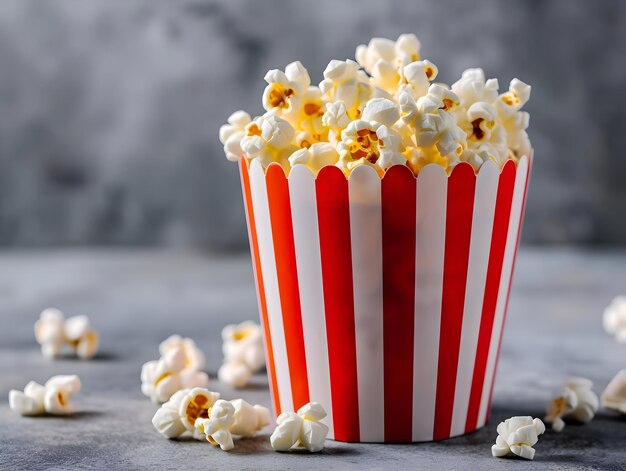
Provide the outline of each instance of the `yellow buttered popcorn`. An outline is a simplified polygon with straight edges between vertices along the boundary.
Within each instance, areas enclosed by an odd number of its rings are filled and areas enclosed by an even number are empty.
[[[389,167],[396,165],[408,165],[416,175],[424,166],[432,164],[442,166],[448,173],[461,162],[468,162],[476,171],[489,160],[502,167],[506,161],[531,155],[532,149],[528,134],[529,114],[521,109],[529,100],[531,87],[517,78],[511,81],[508,91],[500,93],[497,79],[486,79],[484,71],[479,68],[467,69],[453,85],[435,82],[440,71],[434,63],[422,57],[421,44],[414,34],[402,34],[395,40],[376,38],[356,48],[355,60],[331,60],[325,69],[319,86],[312,85],[308,70],[299,62],[291,62],[283,70],[273,69],[264,77],[267,83],[262,100],[266,113],[253,119],[242,112],[232,115],[219,132],[228,159],[258,160],[266,168],[272,161],[281,164],[287,173],[294,165],[306,165],[315,175],[323,166],[336,165],[348,177],[354,168],[363,165],[370,165],[382,176]]]

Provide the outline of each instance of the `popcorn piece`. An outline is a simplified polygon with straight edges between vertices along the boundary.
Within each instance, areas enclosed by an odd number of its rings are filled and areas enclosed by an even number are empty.
[[[499,94],[497,79],[486,79],[482,68],[467,69],[452,86],[432,82],[438,77],[438,67],[433,63],[420,57],[420,42],[413,34],[403,34],[395,41],[378,37],[356,48],[355,61],[331,60],[324,72],[324,78],[318,87],[311,86],[309,74],[299,61],[291,63],[283,70],[270,70],[265,78],[268,84],[264,92],[263,103],[267,113],[251,122],[246,114],[233,115],[220,134],[228,158],[234,160],[243,153],[247,159],[258,159],[265,168],[272,162],[278,162],[288,172],[293,165],[304,164],[316,172],[325,165],[334,164],[347,175],[359,165],[372,165],[382,177],[386,168],[396,165],[408,165],[416,174],[427,164],[437,164],[449,171],[460,162],[468,162],[477,171],[486,160],[491,160],[501,167],[509,159],[516,160],[532,151],[527,132],[529,115],[520,110],[530,97],[530,86],[517,79],[512,80],[507,92]],[[356,138],[350,136],[350,125],[365,134]],[[393,143],[381,138],[378,130],[382,126],[381,130]]]
[[[202,370],[205,365],[205,355],[196,345],[194,341],[190,338],[183,338],[179,335],[171,335],[159,345],[159,352],[161,356],[165,356],[170,351],[176,348],[180,348],[183,352],[185,356],[185,368],[190,368],[194,370]]]
[[[233,438],[230,429],[235,420],[234,416],[235,412],[235,408],[230,402],[220,399],[210,408],[209,418],[198,418],[194,424],[198,432],[206,436],[207,441],[215,446],[219,446],[223,451],[228,451],[234,448]]]
[[[13,390],[9,391],[9,400],[10,408],[15,411],[24,416],[33,416],[40,415],[45,413],[44,398],[46,391],[45,387],[31,380],[26,386],[23,391]]]
[[[89,319],[87,316],[82,315],[69,318],[64,323],[65,333],[68,342],[75,350],[78,357],[85,360],[93,358],[97,354],[99,343],[99,337],[96,331],[89,326]]]
[[[284,165],[290,155],[297,149],[293,142],[295,135],[295,130],[288,121],[268,111],[265,115],[256,118],[245,127],[245,134],[241,141],[241,147],[245,156],[249,159],[257,158],[264,167],[267,167],[270,163],[275,162]]]
[[[237,389],[245,387],[251,378],[252,372],[246,364],[237,360],[228,361],[221,366],[218,371],[218,379],[222,382],[232,387]]]
[[[66,344],[66,340],[64,326],[64,315],[60,310],[53,308],[47,308],[40,315],[40,319],[36,322],[34,327],[36,340],[41,346],[42,355],[46,358],[53,358],[59,356],[63,346]]]
[[[401,154],[403,150],[402,139],[400,135],[388,127],[375,122],[370,122],[363,120],[357,120],[350,123],[348,127],[342,132],[342,140],[337,146],[340,156],[337,166],[347,173],[359,165],[365,165],[376,166],[380,169],[384,169],[393,164],[406,162],[406,158]]]
[[[364,106],[367,101],[373,94],[373,87],[370,85],[366,76],[359,74],[358,64],[353,61],[344,61],[332,60],[328,65],[324,72],[324,79],[320,84],[320,88],[323,96],[326,100],[335,102],[342,101],[346,108],[347,115],[352,119],[356,119],[360,117]]]
[[[626,343],[626,296],[618,296],[612,300],[612,301],[605,309],[603,315],[603,326],[607,333],[614,335],[616,340],[621,343]]]
[[[561,431],[565,424],[561,418],[571,418],[582,423],[587,423],[593,418],[599,407],[599,400],[596,394],[592,390],[593,383],[589,380],[584,378],[571,378],[564,386],[561,394],[552,400],[547,407],[545,421],[553,424],[553,429],[557,431]]]
[[[299,164],[307,165],[316,175],[323,166],[332,165],[337,161],[338,154],[334,147],[330,143],[322,142],[312,144],[309,148],[303,148],[293,153],[289,158],[289,162],[292,167]]]
[[[179,414],[182,424],[186,430],[190,432],[195,439],[202,440],[206,437],[195,426],[197,420],[208,418],[212,408],[220,398],[220,393],[213,392],[201,387],[188,390],[186,390],[185,394],[180,397]]]
[[[259,325],[251,321],[247,321],[237,325],[228,325],[222,330],[223,348],[223,353],[225,358],[225,362],[239,361],[245,364],[253,372],[259,371],[265,364],[262,329]]]
[[[602,403],[603,407],[626,414],[626,368],[617,373],[608,385],[602,394]]]
[[[226,124],[221,126],[219,132],[219,138],[224,147],[224,151],[228,160],[233,161],[237,161],[243,157],[243,151],[240,144],[245,134],[244,129],[251,121],[250,115],[243,111],[235,111],[228,119]]]
[[[326,413],[322,406],[318,403],[312,402],[300,408],[297,413],[289,412],[282,413],[277,419],[277,427],[270,437],[271,446],[277,451],[286,451],[303,448],[311,452],[317,452],[322,450],[328,433],[328,427],[318,421],[326,417]]]
[[[73,413],[74,409],[69,401],[70,397],[78,393],[81,388],[81,383],[79,377],[75,375],[60,375],[50,378],[45,384],[44,405],[46,412],[55,415],[68,415]]]
[[[59,375],[50,378],[43,386],[33,381],[28,383],[23,392],[15,390],[11,390],[9,394],[9,401],[11,409],[22,415],[30,416],[41,415],[45,413],[56,415],[68,415],[74,413],[74,408],[68,400],[80,391],[81,385],[79,377],[75,375]]]
[[[152,423],[156,430],[168,439],[176,438],[184,434],[187,430],[183,424],[179,412],[182,399],[190,391],[186,389],[177,391],[174,395],[159,408],[153,417]]]
[[[498,436],[496,440],[496,444],[492,446],[492,455],[495,457],[501,457],[512,454],[531,460],[534,458],[535,452],[533,446],[538,442],[538,436],[545,432],[545,426],[540,419],[527,416],[519,416],[510,418],[499,424],[497,428]]]
[[[142,368],[141,377],[143,394],[151,398],[154,403],[163,403],[170,399],[174,393],[181,389],[197,387],[206,387],[208,384],[208,375],[203,372],[185,368],[186,355],[182,348],[171,348],[161,359],[145,363]]]
[[[237,399],[230,402],[234,408],[234,421],[230,428],[230,433],[244,437],[251,437],[266,426],[270,424],[270,414],[268,409],[259,405],[252,405],[242,399]]]

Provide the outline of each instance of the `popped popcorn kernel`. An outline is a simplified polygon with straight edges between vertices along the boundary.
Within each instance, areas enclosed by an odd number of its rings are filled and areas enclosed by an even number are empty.
[[[533,460],[535,455],[535,451],[533,447],[538,441],[538,437],[545,432],[545,426],[540,419],[527,416],[520,416],[507,419],[499,424],[497,428],[498,435],[495,443],[492,447],[492,455],[495,457],[503,457],[510,454],[518,456],[529,460]]]
[[[448,173],[460,162],[468,162],[477,172],[486,161],[492,161],[501,167],[509,160],[517,161],[523,156],[531,156],[532,149],[528,134],[529,115],[522,108],[530,98],[531,87],[519,79],[512,79],[507,92],[499,93],[498,79],[487,79],[482,68],[465,69],[460,78],[450,86],[444,83],[434,83],[439,73],[438,67],[428,59],[422,58],[420,41],[414,34],[402,34],[395,41],[378,37],[356,47],[355,60],[331,60],[325,69],[319,86],[312,85],[309,73],[299,61],[293,62],[283,70],[272,69],[264,76],[267,83],[262,100],[266,114],[252,119],[242,112],[232,116],[219,133],[228,159],[237,160],[243,156],[249,160],[257,159],[264,168],[276,161],[288,172],[295,165],[304,164],[315,174],[325,165],[335,165],[348,176],[359,165],[373,166],[382,178],[386,169],[395,165],[406,165],[416,174],[427,164],[441,165]],[[398,144],[389,145],[377,130],[383,125],[387,137],[399,136]],[[353,136],[356,126],[361,134]]]

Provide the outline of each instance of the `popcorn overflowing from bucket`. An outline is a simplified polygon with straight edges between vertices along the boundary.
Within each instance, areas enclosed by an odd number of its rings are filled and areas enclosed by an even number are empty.
[[[284,70],[270,70],[265,77],[267,84],[261,100],[266,113],[252,119],[248,113],[241,111],[234,112],[219,132],[227,159],[236,161],[242,158],[259,161],[265,169],[272,162],[279,163],[287,173],[292,166],[303,164],[316,173],[326,165],[336,165],[348,176],[354,168],[363,165],[371,166],[381,175],[392,165],[407,165],[416,175],[427,164],[439,164],[449,173],[459,162],[467,162],[477,171],[485,161],[492,161],[502,167],[506,161],[531,155],[531,145],[526,131],[529,121],[528,113],[520,110],[529,99],[531,87],[517,78],[511,81],[508,91],[500,93],[497,79],[486,79],[482,68],[467,69],[453,85],[436,82],[438,66],[420,56],[421,44],[414,34],[403,34],[395,41],[377,37],[356,49],[356,61],[331,60],[324,72],[324,78],[318,86],[312,85],[309,73],[299,61],[288,64]]]

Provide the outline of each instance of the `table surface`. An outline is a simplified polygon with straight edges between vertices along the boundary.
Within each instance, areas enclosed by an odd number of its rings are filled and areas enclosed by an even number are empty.
[[[561,434],[548,430],[536,446],[536,460],[530,461],[491,458],[490,446],[495,442],[497,422],[514,415],[542,416],[546,403],[570,374],[592,378],[598,394],[619,369],[626,367],[626,345],[618,345],[602,330],[601,311],[616,293],[626,292],[626,252],[582,252],[575,249],[523,249],[519,256],[494,395],[491,423],[475,433],[441,442],[401,445],[350,444],[328,441],[326,449],[317,455],[273,453],[269,444],[270,427],[256,437],[239,441],[229,454],[202,442],[165,440],[153,428],[150,422],[156,408],[140,391],[139,369],[144,362],[158,357],[157,344],[173,332],[192,337],[206,353],[212,388],[230,399],[238,397],[269,406],[269,394],[265,374],[256,375],[250,387],[238,392],[218,383],[215,373],[221,362],[220,330],[225,324],[258,318],[250,261],[247,255],[220,256],[203,253],[115,249],[0,252],[0,470],[74,469],[322,469],[560,469],[624,469],[626,465],[626,418],[601,410],[589,425],[568,425]],[[33,336],[33,325],[41,310],[52,305],[61,308],[68,315],[87,314],[101,335],[101,354],[89,363],[69,358],[52,361],[43,360]],[[78,411],[73,417],[20,417],[8,408],[8,390],[23,387],[31,379],[42,382],[52,375],[72,373],[81,376],[84,390],[73,399]]]

